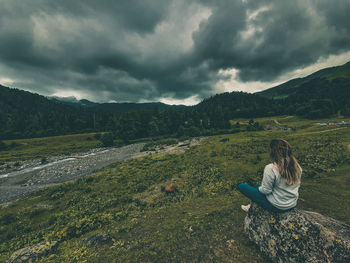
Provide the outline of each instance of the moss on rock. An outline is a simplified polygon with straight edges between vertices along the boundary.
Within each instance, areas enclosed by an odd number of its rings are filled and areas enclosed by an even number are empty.
[[[273,262],[312,262],[316,263],[331,262],[350,262],[350,226],[334,219],[322,215],[318,213],[294,209],[284,213],[272,213],[253,203],[244,221],[244,231],[248,234],[249,238],[259,246],[260,250],[270,257]]]

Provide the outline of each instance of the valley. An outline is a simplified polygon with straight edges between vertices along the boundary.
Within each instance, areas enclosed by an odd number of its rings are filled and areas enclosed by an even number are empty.
[[[253,131],[243,131],[238,133],[217,135],[202,139],[200,143],[179,152],[161,152],[170,146],[158,148],[159,154],[149,154],[123,161],[117,159],[107,167],[92,174],[73,181],[39,190],[22,199],[4,206],[0,210],[1,229],[0,234],[0,261],[6,260],[13,251],[23,247],[45,241],[58,241],[57,251],[38,261],[41,262],[112,262],[116,259],[120,262],[172,262],[182,261],[193,262],[199,260],[203,262],[269,262],[248,239],[244,234],[242,225],[245,214],[239,207],[249,201],[237,191],[236,184],[242,182],[257,183],[261,181],[263,168],[269,162],[268,151],[269,140],[273,138],[285,138],[291,143],[295,154],[303,168],[302,183],[298,208],[319,212],[350,224],[350,211],[347,204],[350,197],[349,191],[350,153],[348,149],[350,142],[349,127],[314,126],[314,122],[341,121],[349,121],[341,117],[330,120],[324,119],[313,121],[292,116],[276,116],[253,119],[263,126],[280,125],[280,129]],[[107,233],[113,237],[110,243],[95,247],[87,247],[83,241],[92,235]],[[240,122],[242,126],[249,125],[249,119],[232,119],[233,123]],[[165,193],[164,188],[172,186],[178,190],[173,193]],[[296,130],[286,130],[282,127],[294,127]]]

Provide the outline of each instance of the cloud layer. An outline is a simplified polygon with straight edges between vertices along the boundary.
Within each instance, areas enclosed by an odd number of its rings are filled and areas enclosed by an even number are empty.
[[[217,83],[270,83],[279,79],[285,74],[311,65],[323,58],[344,53],[350,50],[350,20],[346,18],[350,11],[350,2],[346,0],[298,0],[294,1],[264,0],[259,1],[225,0],[210,1],[206,0],[159,0],[97,1],[91,0],[63,1],[35,0],[31,1],[11,0],[0,0],[0,80],[4,80],[12,86],[48,95],[55,94],[79,94],[83,97],[98,101],[137,101],[178,100],[195,97],[200,99],[217,92]],[[234,72],[233,76],[226,72]]]

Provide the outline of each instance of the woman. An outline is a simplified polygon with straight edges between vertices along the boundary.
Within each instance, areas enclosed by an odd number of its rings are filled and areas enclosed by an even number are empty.
[[[253,186],[246,184],[239,184],[238,189],[246,196],[267,210],[274,212],[285,212],[295,207],[297,203],[298,195],[302,170],[295,157],[293,156],[291,148],[288,142],[282,139],[275,139],[270,142],[270,157],[272,162],[265,167],[261,185],[257,184]],[[241,207],[244,211],[249,212],[250,204],[244,206],[243,204]]]

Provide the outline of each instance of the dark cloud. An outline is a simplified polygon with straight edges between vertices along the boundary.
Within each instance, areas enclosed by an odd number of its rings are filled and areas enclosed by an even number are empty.
[[[350,50],[350,20],[346,18],[350,10],[350,2],[346,0],[293,1],[265,0],[258,1],[226,0],[209,1],[205,0],[151,0],[107,1],[81,0],[73,1],[63,0],[59,1],[37,0],[30,1],[10,0],[0,0],[0,78],[13,79],[13,86],[48,95],[62,91],[74,91],[97,101],[126,101],[157,100],[164,98],[184,99],[196,95],[201,99],[216,92],[215,83],[229,77],[219,74],[220,70],[237,69],[240,81],[272,81],[289,71],[315,63],[320,58]]]
[[[236,1],[230,1],[222,0],[218,4],[209,20],[201,25],[200,30],[194,34],[195,50],[199,60],[210,60],[213,69],[220,69],[235,68],[239,69],[239,77],[244,81],[252,81],[256,80],[269,81],[273,80],[283,73],[312,64],[320,58],[346,51],[350,49],[350,20],[346,18],[350,7],[350,2],[345,0],[331,1]]]

